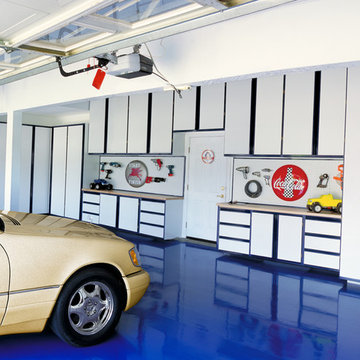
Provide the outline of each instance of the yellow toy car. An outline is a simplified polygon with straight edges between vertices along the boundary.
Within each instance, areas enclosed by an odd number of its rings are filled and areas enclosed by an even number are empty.
[[[342,210],[342,200],[340,199],[335,199],[334,200],[333,195],[329,194],[327,195],[323,195],[319,198],[314,198],[308,199],[307,206],[308,209],[317,213],[319,213],[324,209],[330,209],[334,210],[340,214],[341,214]]]

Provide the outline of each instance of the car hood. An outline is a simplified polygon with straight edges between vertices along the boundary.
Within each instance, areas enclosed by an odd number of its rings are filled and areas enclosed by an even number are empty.
[[[0,211],[0,218],[4,224],[4,229],[1,229],[6,233],[11,234],[11,233],[15,234],[52,236],[67,237],[80,237],[85,238],[101,236],[103,238],[112,238],[121,239],[110,231],[102,227],[92,224],[72,219],[59,217],[50,215],[32,214],[22,212],[8,211]]]

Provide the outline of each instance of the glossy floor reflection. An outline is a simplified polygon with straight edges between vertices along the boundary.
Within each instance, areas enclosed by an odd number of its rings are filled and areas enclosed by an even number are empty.
[[[128,359],[289,359],[323,360],[342,359],[360,359],[360,294],[344,289],[342,282],[333,277],[271,265],[259,264],[224,254],[212,248],[176,241],[164,242],[139,239],[135,241],[142,257],[143,266],[150,273],[152,281],[147,293],[138,305],[123,315],[114,337],[105,343],[89,348],[74,348],[63,343],[50,332],[40,334],[5,336],[0,338],[1,359],[81,359],[85,360]]]

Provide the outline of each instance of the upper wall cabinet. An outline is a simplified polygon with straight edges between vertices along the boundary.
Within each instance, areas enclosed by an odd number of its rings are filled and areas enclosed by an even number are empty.
[[[250,79],[227,83],[226,109],[225,114],[226,114],[225,123],[225,154],[229,155],[236,154],[249,154],[249,150],[250,146],[249,142],[250,136],[250,126],[251,104],[251,86],[252,80]]]
[[[129,99],[129,111],[128,134],[128,153],[136,153],[145,154],[147,151],[148,120],[148,104],[149,94],[139,94],[135,95],[131,95]]]
[[[254,154],[265,155],[281,155],[282,129],[283,97],[283,92],[284,76],[275,76],[273,77],[261,78],[257,79],[256,113],[255,124],[255,131]]]
[[[100,99],[98,100],[94,100],[90,101],[90,113],[89,134],[89,138],[88,153],[105,153],[105,133],[106,105],[107,99]]]
[[[129,96],[120,96],[118,97],[109,98],[108,115],[107,138],[107,146],[106,153],[127,153],[127,143],[128,121],[128,108]]]
[[[346,94],[347,70],[344,68],[338,68],[321,71],[320,111],[319,118],[319,132],[318,155],[332,155],[334,156],[343,155],[344,151],[344,136],[345,118]]]
[[[150,149],[150,153],[165,153],[170,154],[172,151],[172,141],[173,119],[173,100],[174,92],[159,92],[152,94],[151,121]]]
[[[182,98],[175,94],[174,105],[174,131],[188,131],[195,130],[196,103],[196,87],[194,87],[189,90],[183,91],[181,92]]]
[[[225,87],[225,83],[210,85],[201,86],[200,101],[200,110],[199,129],[202,130],[224,129],[224,107]]]
[[[286,75],[285,92],[284,117],[283,142],[283,155],[312,155],[313,134],[314,112],[314,90],[315,80],[314,72],[307,72],[295,73]]]

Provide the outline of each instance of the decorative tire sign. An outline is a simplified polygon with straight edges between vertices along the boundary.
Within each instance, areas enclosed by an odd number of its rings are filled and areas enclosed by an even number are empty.
[[[214,151],[212,150],[207,149],[202,152],[201,157],[202,161],[206,164],[210,164],[214,161],[215,157]]]
[[[284,165],[275,171],[274,175],[272,177],[272,188],[276,196],[285,201],[295,201],[301,199],[305,194],[308,188],[308,178],[305,172],[299,167],[295,165]]]
[[[133,161],[132,161],[127,165],[125,173],[126,180],[130,186],[137,188],[142,186],[145,182],[148,175],[148,171],[146,166],[143,162],[137,160]]]

